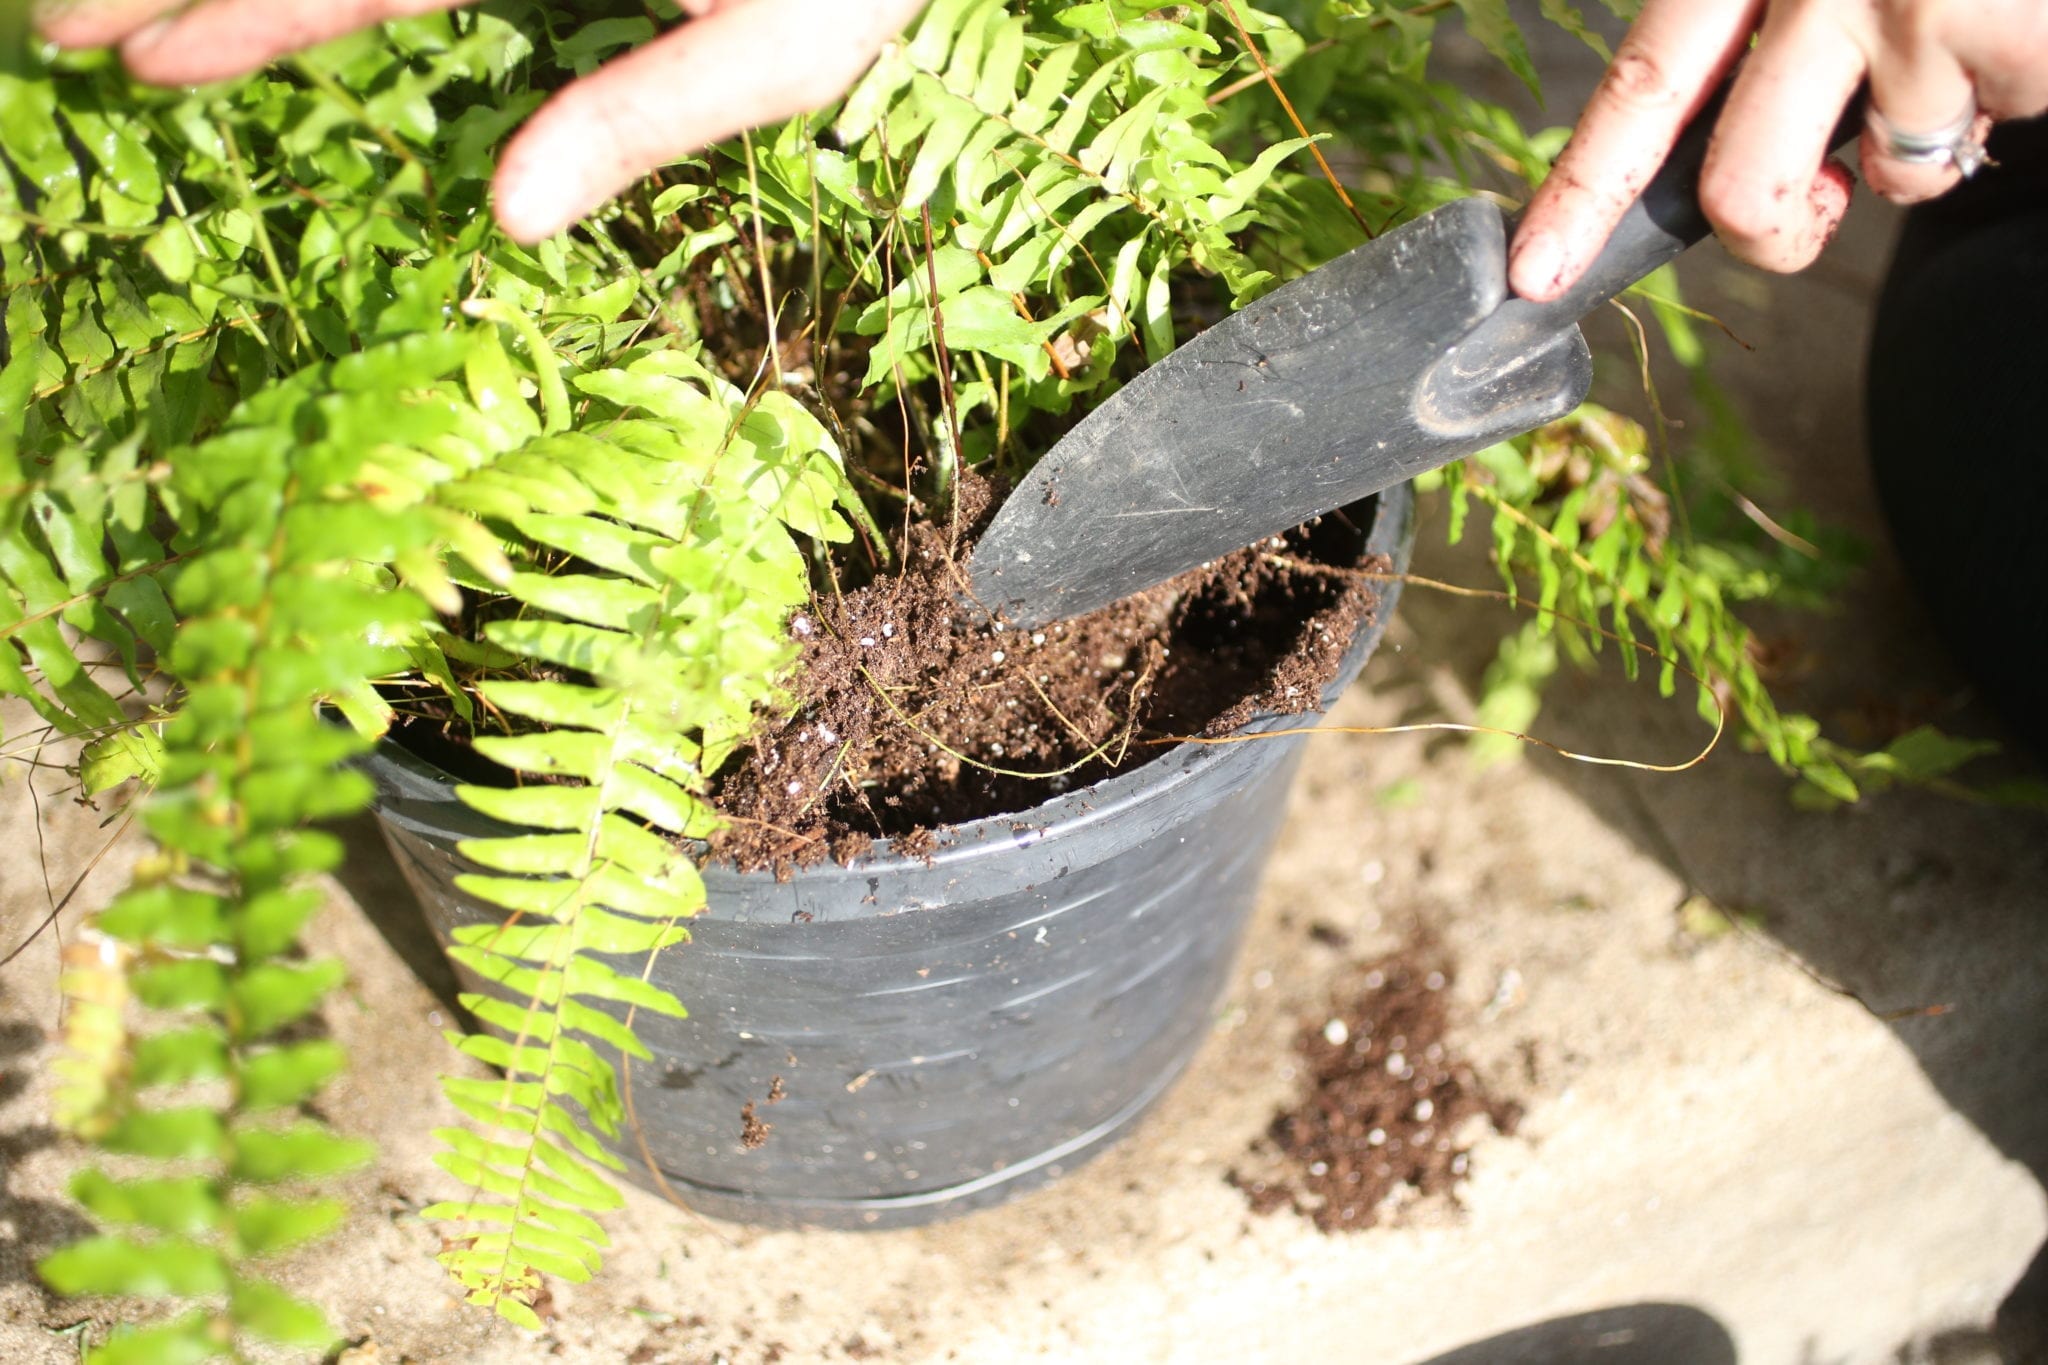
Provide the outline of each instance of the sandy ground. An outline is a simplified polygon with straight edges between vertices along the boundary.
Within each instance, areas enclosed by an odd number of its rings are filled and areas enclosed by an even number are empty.
[[[548,1331],[531,1337],[460,1308],[431,1260],[436,1238],[414,1211],[453,1187],[430,1163],[429,1128],[449,1118],[434,1077],[455,1064],[439,1040],[447,984],[389,859],[366,822],[347,829],[354,858],[312,936],[355,972],[326,1015],[356,1066],[322,1103],[340,1127],[378,1139],[378,1164],[351,1184],[347,1230],[290,1265],[287,1280],[328,1304],[363,1361],[1385,1362],[1543,1360],[1797,1363],[1994,1360],[1988,1325],[2048,1234],[2048,1090],[2040,1083],[2048,1047],[2048,820],[1903,793],[1828,815],[1795,812],[1779,775],[1730,748],[1687,775],[1657,778],[1536,758],[1480,771],[1458,747],[1419,736],[1332,735],[1313,741],[1242,960],[1193,1069],[1127,1142],[1050,1190],[956,1224],[888,1234],[763,1233],[709,1222],[637,1193],[613,1225],[618,1246],[600,1283],[558,1290]],[[1527,1107],[1517,1134],[1481,1138],[1459,1202],[1416,1207],[1366,1234],[1329,1238],[1293,1215],[1254,1217],[1224,1178],[1293,1090],[1288,1039],[1349,964],[1428,935],[1455,957],[1456,1041],[1493,1088]],[[1841,726],[1906,696],[1960,697],[1884,548],[1859,456],[1856,387],[1863,324],[1892,219],[1863,208],[1826,266],[1795,281],[1762,283],[1705,248],[1687,263],[1688,283],[1758,349],[1725,352],[1720,369],[1804,500],[1873,541],[1873,560],[1834,617],[1790,623],[1813,668],[1792,700]],[[57,943],[46,936],[0,977],[0,1361],[71,1362],[94,1307],[49,1300],[26,1265],[83,1226],[61,1194],[77,1153],[55,1140],[44,1118]],[[1335,721],[1362,726],[1425,714],[1461,716],[1502,625],[1496,608],[1417,593]],[[36,805],[17,765],[0,781],[0,941],[15,943],[101,846],[95,816],[57,800]],[[1545,732],[1575,746],[1647,758],[1683,753],[1699,733],[1689,714],[1613,677],[1564,682],[1545,717]],[[1755,930],[1704,937],[1686,931],[1679,908],[1695,896],[1754,918]],[[1443,549],[1435,520],[1425,523],[1418,571],[1483,584],[1483,564]],[[124,838],[100,862],[65,921],[109,895],[136,846]],[[1308,932],[1319,921],[1351,935],[1339,948]]]

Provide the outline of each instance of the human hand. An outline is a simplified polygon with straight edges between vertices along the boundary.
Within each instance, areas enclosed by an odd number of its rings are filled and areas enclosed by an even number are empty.
[[[494,183],[495,216],[513,238],[528,243],[560,231],[651,168],[758,125],[817,108],[844,92],[922,7],[924,0],[677,0],[690,20],[556,93],[511,140],[500,160]],[[43,35],[64,47],[118,45],[126,65],[138,78],[158,84],[193,84],[245,74],[280,56],[383,20],[455,7],[468,0],[83,0],[52,10],[38,22]]]
[[[1953,187],[1978,155],[1992,119],[2035,114],[2048,107],[2048,4],[2041,0],[1647,0],[1570,141],[1523,216],[1509,255],[1509,284],[1522,297],[1546,302],[1564,293],[1597,255],[1622,214],[1652,178],[1680,132],[1710,96],[1739,56],[1749,52],[1716,125],[1699,184],[1700,205],[1731,253],[1761,268],[1790,272],[1810,265],[1831,238],[1849,202],[1852,176],[1826,155],[1829,135],[1860,84],[1868,79],[1870,123],[1861,142],[1863,177],[1879,194],[1902,204],[1931,198]]]

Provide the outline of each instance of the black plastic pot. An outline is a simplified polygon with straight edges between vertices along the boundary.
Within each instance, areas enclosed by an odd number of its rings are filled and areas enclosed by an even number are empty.
[[[1207,1035],[1305,739],[1294,737],[1242,745],[1177,747],[1150,763],[1018,814],[952,828],[929,860],[895,854],[884,844],[852,869],[825,864],[784,881],[708,868],[709,909],[691,924],[693,941],[659,957],[655,976],[691,1009],[686,1021],[639,1014],[635,1027],[659,1061],[634,1066],[633,1095],[643,1134],[667,1184],[696,1210],[770,1226],[905,1227],[991,1205],[1056,1178],[1109,1144],[1166,1091]],[[438,935],[496,913],[454,889],[458,840],[508,831],[458,803],[449,776],[389,743],[368,762],[386,837]],[[1413,500],[1405,485],[1351,511],[1367,532],[1367,550],[1405,567],[1413,538]],[[1353,679],[1378,642],[1399,591],[1388,583],[1374,617],[1352,643],[1326,703]],[[741,1144],[741,1107],[750,1101],[774,1131],[753,1151]],[[1264,717],[1247,730],[1301,725],[1302,717]],[[618,1147],[644,1181],[631,1136]],[[783,1099],[765,1102],[778,1077]]]

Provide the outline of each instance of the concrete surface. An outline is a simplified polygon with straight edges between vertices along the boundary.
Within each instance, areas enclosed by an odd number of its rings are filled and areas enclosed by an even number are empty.
[[[436,1238],[413,1211],[453,1187],[431,1164],[427,1129],[449,1117],[433,1078],[455,1064],[439,1040],[445,984],[393,867],[365,823],[347,830],[356,857],[312,936],[355,968],[326,1018],[356,1064],[321,1106],[342,1127],[381,1142],[378,1166],[352,1183],[348,1229],[292,1264],[287,1279],[330,1305],[361,1361],[934,1361],[1387,1362],[1537,1360],[1816,1365],[1997,1359],[1986,1329],[2048,1234],[2048,1092],[2041,1083],[2048,1046],[2048,820],[1909,793],[1827,815],[1794,812],[1775,772],[1728,747],[1698,771],[1660,778],[1539,758],[1478,772],[1458,748],[1423,736],[1333,735],[1314,740],[1252,932],[1213,1035],[1189,1074],[1129,1142],[1046,1193],[951,1226],[893,1234],[764,1234],[706,1222],[637,1193],[614,1225],[617,1248],[597,1285],[559,1289],[550,1330],[532,1338],[460,1308],[431,1260]],[[1288,1043],[1298,1016],[1321,1007],[1347,965],[1427,935],[1455,958],[1456,1040],[1492,1087],[1527,1106],[1518,1134],[1480,1138],[1458,1204],[1423,1204],[1364,1234],[1328,1238],[1293,1216],[1254,1217],[1223,1177],[1293,1091]],[[1758,349],[1723,348],[1719,370],[1790,475],[1788,493],[1873,541],[1873,560],[1834,617],[1786,620],[1811,667],[1790,698],[1841,728],[1930,696],[1955,728],[1978,728],[1885,551],[1859,458],[1856,387],[1863,325],[1892,220],[1865,205],[1826,266],[1794,281],[1761,282],[1703,251],[1688,263],[1688,284]],[[28,1259],[81,1230],[60,1192],[76,1155],[49,1134],[45,1106],[57,942],[46,936],[0,975],[0,1361],[75,1361],[77,1325],[97,1310],[49,1300],[27,1275]],[[1410,591],[1388,649],[1332,719],[1349,725],[1468,712],[1474,683],[1504,625],[1497,608]],[[6,764],[0,789],[0,947],[16,943],[105,841],[96,819]],[[1574,746],[1641,757],[1685,752],[1699,733],[1687,710],[1610,677],[1562,683],[1541,729]],[[1678,908],[1694,895],[1755,917],[1758,929],[1703,939],[1682,929]],[[135,842],[123,838],[88,879],[65,924],[110,895]],[[1417,571],[1482,584],[1484,564],[1443,550],[1430,523]],[[1339,949],[1308,932],[1317,920],[1352,934]]]

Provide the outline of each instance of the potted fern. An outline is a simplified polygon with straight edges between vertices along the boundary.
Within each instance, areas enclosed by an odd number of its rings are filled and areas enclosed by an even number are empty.
[[[816,634],[888,655],[894,621],[864,631],[848,602],[958,548],[988,478],[1018,471],[1095,398],[1210,317],[1456,191],[1421,164],[1535,176],[1551,143],[1420,75],[1439,6],[939,2],[840,104],[656,174],[582,226],[528,250],[501,236],[484,209],[491,149],[546,88],[654,30],[642,8],[533,3],[403,20],[225,87],[141,90],[104,54],[36,58],[0,80],[0,253],[8,294],[0,405],[0,685],[69,741],[87,794],[135,802],[157,848],[67,956],[61,1125],[141,1173],[85,1169],[74,1193],[109,1230],[48,1257],[43,1274],[64,1293],[172,1294],[195,1306],[107,1344],[103,1359],[206,1358],[250,1339],[324,1345],[324,1318],[264,1275],[263,1258],[329,1230],[342,1214],[318,1183],[370,1154],[302,1109],[346,1059],[301,1025],[346,972],[295,947],[339,846],[320,824],[377,802],[485,1025],[456,1044],[503,1075],[447,1082],[470,1126],[447,1131],[449,1267],[472,1301],[526,1324],[543,1277],[592,1274],[622,1169],[691,1182],[693,1201],[746,1216],[866,1225],[972,1205],[1055,1173],[1115,1134],[1184,1062],[1228,953],[1291,764],[1288,743],[1153,749],[1230,711],[1143,728],[1149,675],[1121,655],[1098,666],[1117,705],[1085,718],[1039,694],[1076,763],[1022,763],[993,734],[962,753],[915,695],[856,662],[852,687],[962,786],[1013,798],[945,839],[921,834],[827,717],[805,729],[796,663]],[[1504,571],[1535,569],[1543,601],[1645,636],[1713,682],[1779,761],[1841,791],[1845,758],[1772,709],[1729,603],[1776,589],[1776,550],[1737,538],[1670,541],[1637,426],[1596,412],[1448,474],[1454,528],[1481,503]],[[922,995],[958,1010],[967,1030],[931,1132],[867,1145],[887,1095],[917,1106],[932,1057],[897,1007]],[[1291,703],[1305,709],[1361,664],[1392,604],[1351,583],[1347,630],[1295,632],[1324,669]],[[1335,565],[1397,570],[1410,534],[1404,493],[1320,533]],[[1118,914],[1132,936],[1112,943],[1038,913],[1116,894],[1116,853],[1178,869]],[[992,844],[1015,856],[955,944],[933,938],[966,857]],[[899,838],[882,854],[805,826],[825,789]],[[712,794],[744,760],[798,801],[776,816]],[[1088,1053],[1127,1064],[1073,1105],[1039,1092]],[[839,991],[764,1032],[739,1015],[806,982]],[[1310,153],[1309,128],[1338,133],[1357,170],[1348,186]],[[991,1017],[1026,1041],[987,1076],[975,1071]],[[1105,1005],[1036,1032],[1084,977]],[[834,853],[809,884],[775,879],[811,843]],[[1520,643],[1587,651],[1600,637],[1569,624]],[[1106,833],[1105,807],[1147,804],[1132,819],[1163,839]],[[692,958],[741,964],[693,999]],[[709,1139],[682,1100],[697,1089],[722,1117]],[[733,831],[750,821],[785,843],[743,850]],[[766,871],[703,870],[705,845]],[[1512,29],[1486,26],[1493,47],[1526,68]],[[1657,306],[1682,344],[1685,316],[1669,293]],[[799,741],[824,759],[775,775]],[[1176,981],[1167,1011],[1139,988]],[[1165,862],[1187,840],[1209,860]]]

